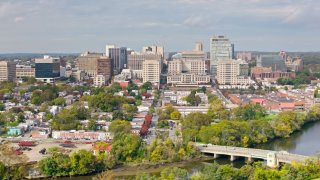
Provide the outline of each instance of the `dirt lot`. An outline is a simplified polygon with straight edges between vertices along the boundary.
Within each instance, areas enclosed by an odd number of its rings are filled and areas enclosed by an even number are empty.
[[[59,145],[62,143],[56,142],[40,142],[39,144],[33,147],[30,147],[33,149],[29,151],[27,150],[22,151],[28,158],[28,162],[33,161],[39,161],[47,156],[49,155],[47,154],[44,155],[42,154],[38,152],[44,148],[48,149],[47,150],[52,147],[58,147],[63,148]],[[71,153],[77,151],[81,149],[90,150],[91,150],[92,145],[91,144],[87,144],[77,143],[76,142],[75,147],[71,148],[64,148],[71,150]],[[18,144],[14,144],[12,145],[18,147]]]

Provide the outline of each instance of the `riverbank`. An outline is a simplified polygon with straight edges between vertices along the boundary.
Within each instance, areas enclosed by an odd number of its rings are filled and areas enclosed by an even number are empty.
[[[141,172],[148,174],[151,174],[159,172],[165,168],[168,167],[183,167],[187,164],[195,162],[200,162],[207,161],[215,159],[214,158],[210,156],[202,156],[194,158],[178,162],[174,162],[159,164],[150,164],[130,165],[125,165],[122,167],[121,167],[107,171],[108,177],[112,179],[113,177],[126,176],[137,175],[141,174]]]
[[[108,170],[104,172],[97,172],[93,173],[83,176],[65,176],[55,177],[61,180],[68,179],[73,178],[71,179],[87,180],[91,179],[102,174],[103,174],[107,175],[107,179],[122,176],[133,176],[138,175],[143,173],[141,172],[148,174],[152,174],[157,173],[164,169],[164,168],[172,166],[173,167],[183,167],[187,164],[189,164],[195,162],[200,162],[213,160],[214,158],[210,156],[206,156],[200,155],[200,156],[177,162],[159,163],[152,163],[130,164],[126,164],[118,165],[114,168],[110,170]],[[27,179],[41,179],[48,180],[53,178],[54,177],[45,176],[41,175],[39,176],[35,176],[29,177],[31,176],[24,177]]]

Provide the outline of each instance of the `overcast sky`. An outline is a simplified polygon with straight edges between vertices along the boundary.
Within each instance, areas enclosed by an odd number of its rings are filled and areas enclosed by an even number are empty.
[[[192,49],[195,41],[202,41],[206,50],[209,50],[209,38],[215,34],[228,36],[234,44],[236,50],[293,51],[320,51],[320,0],[314,0],[0,0],[0,53],[25,52],[82,52],[88,50],[92,51],[103,52],[106,44],[114,44],[140,50],[142,46],[156,44],[163,45],[166,51],[176,51]]]

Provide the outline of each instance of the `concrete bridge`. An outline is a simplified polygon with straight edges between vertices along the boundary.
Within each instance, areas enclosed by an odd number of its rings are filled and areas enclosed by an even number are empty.
[[[196,145],[201,152],[204,153],[209,154],[213,154],[215,159],[222,155],[226,155],[230,156],[230,160],[233,161],[238,158],[242,157],[246,158],[249,162],[253,160],[254,159],[262,159],[267,161],[267,166],[272,167],[277,167],[282,163],[287,163],[298,162],[302,162],[311,157],[301,155],[293,154],[283,151],[277,151],[267,150],[248,148],[235,147],[227,146],[222,146],[207,144],[203,144],[197,143]]]

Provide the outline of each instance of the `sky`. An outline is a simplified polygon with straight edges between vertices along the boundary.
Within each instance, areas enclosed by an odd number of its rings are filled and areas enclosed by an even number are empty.
[[[320,39],[320,0],[315,0],[0,0],[0,53],[77,53],[87,51],[104,52],[106,44],[128,47],[139,51],[143,46],[152,45],[163,45],[166,51],[192,50],[195,42],[203,42],[205,50],[209,51],[209,38],[214,35],[225,35],[234,43],[236,51],[320,51],[319,45]]]

